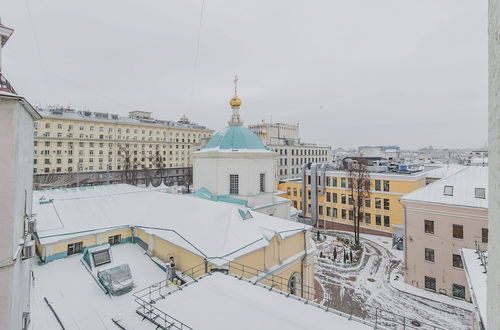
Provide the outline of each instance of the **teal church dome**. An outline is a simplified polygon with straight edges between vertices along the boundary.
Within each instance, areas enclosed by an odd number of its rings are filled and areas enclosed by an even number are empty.
[[[267,147],[261,142],[260,138],[246,127],[236,125],[234,126],[229,126],[215,133],[211,138],[202,151],[212,151],[206,149],[221,150],[239,150],[246,149],[267,151],[271,151],[271,149]]]

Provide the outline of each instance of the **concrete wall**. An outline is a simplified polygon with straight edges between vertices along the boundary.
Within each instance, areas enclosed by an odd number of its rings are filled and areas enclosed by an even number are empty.
[[[405,255],[405,282],[421,288],[425,288],[424,276],[436,278],[436,292],[452,295],[451,290],[453,283],[466,287],[466,300],[470,301],[470,294],[464,269],[453,267],[452,254],[460,255],[460,248],[475,248],[475,241],[481,241],[482,228],[488,228],[488,213],[487,209],[461,207],[449,205],[440,205],[428,203],[420,203],[405,201],[406,210]],[[452,224],[463,225],[463,239],[453,238]],[[424,220],[434,220],[434,234],[425,233],[424,226]],[[425,261],[425,248],[433,249],[435,254],[435,262]]]
[[[489,235],[491,239],[489,248],[488,273],[488,300],[487,321],[491,329],[500,324],[500,281],[500,5],[499,1],[491,0],[489,2],[489,198]]]
[[[24,235],[24,214],[31,214],[32,187],[33,147],[33,119],[17,100],[0,97],[0,112],[2,116],[0,123],[0,149],[2,153],[0,160],[0,173],[2,173],[0,180],[0,260],[11,260],[19,246],[19,241]],[[13,266],[0,267],[0,329],[22,329],[22,314],[29,311],[30,272],[29,265],[29,260],[22,261],[20,254]]]

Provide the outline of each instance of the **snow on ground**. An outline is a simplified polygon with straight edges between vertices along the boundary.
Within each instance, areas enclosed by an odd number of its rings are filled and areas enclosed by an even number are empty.
[[[404,283],[403,267],[403,263],[394,268],[390,277],[390,284],[393,288],[415,295],[425,298],[437,301],[470,311],[474,311],[474,305],[463,300],[454,298],[453,297],[437,293],[423,289],[415,287],[405,282]]]
[[[107,329],[119,329],[113,322],[112,317],[127,329],[156,329],[151,323],[143,320],[135,311],[138,306],[131,293],[165,279],[165,274],[145,253],[138,245],[132,244],[112,245],[112,255],[116,264],[129,263],[135,285],[134,291],[119,296],[108,296],[102,291],[81,262],[81,255],[76,255],[44,264],[33,264],[32,269],[35,275],[31,295],[32,330],[61,329],[44,299],[46,297],[51,304],[66,329],[90,329],[94,330]]]
[[[378,323],[393,329],[403,329],[403,321],[408,327],[414,319],[422,325],[413,329],[431,329],[435,326],[444,329],[471,329],[473,320],[471,307],[464,309],[452,304],[398,290],[390,285],[390,277],[393,270],[402,266],[403,252],[392,249],[392,239],[388,237],[382,237],[370,235],[360,235],[365,251],[365,257],[360,266],[353,269],[344,269],[325,263],[316,263],[315,275],[325,290],[325,300],[323,304],[336,309],[366,319],[374,320],[377,312]],[[325,248],[319,244],[318,250]],[[381,322],[380,317],[381,314],[385,320]],[[330,244],[328,240],[321,244]]]

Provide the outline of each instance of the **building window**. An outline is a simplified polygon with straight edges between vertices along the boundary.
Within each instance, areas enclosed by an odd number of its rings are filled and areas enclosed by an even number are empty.
[[[333,208],[333,215],[332,213],[333,218],[337,218],[338,216],[338,209],[337,208]]]
[[[381,180],[375,180],[375,190],[377,191],[381,191]]]
[[[370,198],[366,198],[365,201],[365,206],[366,208],[370,208],[371,206],[371,200]]]
[[[390,216],[386,215],[384,215],[384,226],[386,227],[390,227]]]
[[[344,188],[346,187],[346,178],[342,177],[341,180],[341,187]]]
[[[108,241],[110,245],[113,245],[121,243],[121,234],[117,235],[109,236]]]
[[[338,201],[338,197],[337,193],[333,193],[332,195],[333,203],[337,203]]]
[[[452,289],[452,293],[453,297],[464,299],[465,299],[465,287],[461,285],[453,283]]]
[[[452,257],[453,268],[454,267],[463,269],[463,264],[462,260],[461,255],[457,254],[453,254]]]
[[[383,183],[383,191],[385,192],[389,192],[390,190],[390,182],[388,180],[384,180]]]
[[[485,199],[485,188],[475,188],[475,198]]]
[[[453,186],[444,186],[444,188],[443,195],[448,196],[453,196]]]
[[[326,194],[326,200],[327,202],[331,202],[331,194],[332,193],[328,192]]]
[[[384,206],[384,210],[389,210],[390,208],[390,203],[389,199],[384,199],[383,202]]]
[[[464,226],[460,225],[453,224],[452,226],[453,234],[453,238],[463,239],[463,227]]]
[[[375,208],[377,209],[381,209],[381,198],[377,198],[379,197],[375,198]]]
[[[342,204],[346,204],[346,195],[345,194],[341,194],[341,202]]]
[[[260,192],[265,192],[265,173],[260,173],[260,182],[259,189],[260,187]]]
[[[369,213],[365,213],[365,220],[366,224],[371,224],[371,214]]]
[[[381,226],[381,216],[380,214],[376,214],[375,216],[376,224],[377,226]]]
[[[331,217],[331,208],[330,207],[326,207],[326,215],[327,217]]]
[[[236,174],[231,174],[230,177],[230,194],[239,194],[239,176]]]
[[[332,177],[332,185],[333,187],[337,187],[337,177]]]
[[[434,262],[435,260],[435,256],[434,249],[426,248],[425,249],[425,260],[427,261]]]
[[[431,277],[425,276],[425,288],[429,290],[436,291],[436,279],[433,277]]]
[[[349,210],[348,214],[349,216],[349,220],[352,221],[354,220],[354,215],[353,210]]]
[[[482,243],[488,243],[488,228],[482,228]]]
[[[323,206],[320,205],[318,208],[318,211],[319,215],[323,215]]]
[[[424,229],[425,233],[432,234],[434,234],[434,221],[430,220],[424,220]]]
[[[343,218],[345,221],[346,217],[346,211],[347,210],[343,209],[341,211],[342,220]]]
[[[75,242],[77,243],[68,244],[67,249],[67,256],[82,252],[83,248],[83,242]]]

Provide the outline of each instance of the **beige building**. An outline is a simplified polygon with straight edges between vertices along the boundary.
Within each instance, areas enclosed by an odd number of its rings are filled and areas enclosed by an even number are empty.
[[[333,158],[331,146],[308,143],[301,142],[299,135],[299,124],[295,125],[280,123],[269,123],[264,121],[261,123],[248,126],[251,131],[261,138],[264,144],[277,153],[276,163],[278,179],[282,180],[287,179],[300,177],[302,165],[309,163],[332,162]]]
[[[401,200],[405,209],[405,281],[417,287],[469,301],[471,300],[460,250],[464,248],[475,248],[477,244],[484,249],[488,242],[488,167],[466,167],[455,174],[426,186],[405,196]]]
[[[178,176],[192,166],[191,153],[197,150],[211,137],[212,131],[203,126],[191,122],[185,117],[176,122],[164,120],[154,119],[149,112],[136,111],[130,112],[128,117],[98,112],[80,111],[70,108],[39,109],[42,119],[35,126],[34,173],[36,183],[60,182],[60,185],[74,185],[79,180],[86,179],[88,184],[125,181],[121,176],[124,171],[143,170],[162,170],[161,177]]]

